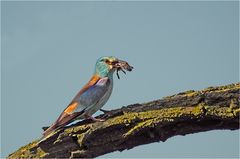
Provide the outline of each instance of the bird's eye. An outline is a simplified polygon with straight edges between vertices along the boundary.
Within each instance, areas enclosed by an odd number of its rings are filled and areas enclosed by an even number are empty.
[[[105,61],[106,63],[110,63],[110,62],[107,58]]]

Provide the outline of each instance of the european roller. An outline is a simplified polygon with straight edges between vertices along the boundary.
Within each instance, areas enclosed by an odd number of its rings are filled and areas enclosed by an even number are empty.
[[[55,130],[63,127],[68,124],[77,119],[86,119],[90,118],[94,121],[103,121],[103,119],[97,119],[92,116],[93,114],[103,107],[103,106],[108,100],[112,92],[113,86],[113,74],[116,70],[119,79],[118,71],[122,70],[125,74],[125,70],[130,71],[134,68],[129,65],[126,61],[120,60],[115,57],[111,56],[105,56],[107,57],[102,57],[97,60],[95,67],[95,71],[93,75],[89,81],[76,95],[69,104],[63,111],[57,119],[43,134],[44,138],[46,136]]]

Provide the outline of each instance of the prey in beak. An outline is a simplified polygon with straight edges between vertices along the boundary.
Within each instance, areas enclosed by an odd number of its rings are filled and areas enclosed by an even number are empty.
[[[124,71],[130,71],[128,72],[132,71],[133,67],[128,64],[128,62],[121,60],[116,60],[113,65],[117,70],[116,74],[118,78],[118,80],[119,78],[120,80],[119,71],[121,71],[125,74],[127,73]]]

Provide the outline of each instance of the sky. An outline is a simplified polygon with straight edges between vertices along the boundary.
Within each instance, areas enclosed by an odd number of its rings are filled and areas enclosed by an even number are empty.
[[[83,2],[57,2],[1,2],[1,147],[1,156],[5,157],[10,153],[33,140],[41,137],[41,127],[50,125],[58,116],[78,91],[90,78],[93,73],[96,60],[101,56],[110,55],[127,61],[135,68],[132,72],[122,75],[120,81],[114,76],[114,87],[112,95],[103,109],[115,109],[130,104],[146,102],[188,90],[199,90],[208,87],[239,82],[239,3],[235,1],[229,2],[210,2],[206,1],[198,2],[185,1],[173,2],[129,2],[125,1],[111,2]],[[133,158],[156,157],[160,158],[183,157],[195,158],[204,157],[239,157],[239,131],[217,130],[182,136],[177,136],[162,142],[139,146],[131,150],[111,153],[101,156],[105,158]]]

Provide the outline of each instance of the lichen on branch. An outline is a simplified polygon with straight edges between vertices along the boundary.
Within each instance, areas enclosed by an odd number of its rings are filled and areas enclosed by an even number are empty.
[[[161,141],[165,141],[169,138],[178,135],[183,135],[200,132],[221,129],[225,129],[234,130],[239,129],[239,114],[240,110],[239,105],[239,97],[240,83],[217,87],[212,87],[199,91],[195,91],[191,90],[157,100],[145,103],[131,105],[107,112],[105,114],[98,116],[107,120],[103,122],[93,122],[90,120],[81,121],[76,124],[70,126],[59,130],[51,134],[45,139],[41,141],[37,140],[21,148],[7,157],[9,158],[78,158],[82,157],[86,158],[91,157],[95,157],[115,151],[122,151],[126,149],[130,149],[136,146]]]

